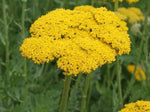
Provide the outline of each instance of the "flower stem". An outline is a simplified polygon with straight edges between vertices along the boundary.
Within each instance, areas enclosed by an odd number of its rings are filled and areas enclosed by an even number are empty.
[[[76,7],[79,3],[79,0],[76,0]]]
[[[94,6],[94,0],[91,0],[91,5]]]
[[[121,65],[119,61],[119,59],[117,56],[117,66],[116,64],[117,71],[117,75],[118,89],[119,97],[120,103],[119,101],[120,108],[123,108],[123,100],[122,95],[121,82]],[[118,10],[118,4],[119,6],[118,0],[115,1],[114,11],[117,12]]]
[[[47,0],[46,6],[45,10],[46,8],[46,11],[50,10],[51,6],[52,6],[53,0]]]
[[[148,71],[148,54],[149,56],[148,52],[149,53],[148,49],[149,43],[148,45],[149,40],[148,31],[148,18],[150,9],[149,4],[150,6],[150,0],[148,0],[146,3],[147,7],[146,8],[145,19],[144,30],[143,34],[144,32],[143,37],[143,39],[145,39],[144,49],[145,53],[144,51],[145,55],[145,64]],[[146,72],[147,74],[147,71]]]
[[[144,30],[144,34],[147,35],[148,35],[148,30],[147,25],[148,27],[147,22],[148,24],[148,18],[150,7],[149,8],[150,3],[150,0],[148,0],[146,3],[147,7],[146,5],[145,19]]]
[[[4,25],[4,29],[5,37],[4,35],[5,39],[6,47],[5,45],[6,55],[6,61],[5,59],[6,63],[6,74],[8,74],[8,70],[9,58],[9,45],[8,32],[8,27],[6,13],[6,5],[5,0],[3,0],[2,9],[3,7],[3,17]]]
[[[135,74],[137,69],[137,65],[135,65],[134,72],[133,73],[130,81],[127,88],[128,88],[128,91],[126,91],[123,97],[123,102],[127,97],[128,96],[130,89],[131,91],[131,88],[135,82]]]
[[[26,4],[27,0],[22,0],[23,4],[22,6],[22,10],[21,23],[22,32],[21,33],[22,39],[25,39],[26,35],[25,30],[25,14]],[[28,90],[27,76],[27,61],[28,60],[24,59],[24,79],[26,83],[25,88],[25,102],[27,102]]]
[[[25,39],[25,13],[26,5],[26,1],[23,1],[22,11],[21,22],[22,30],[22,34],[21,32],[22,39]],[[27,63],[25,58],[24,60],[24,74],[25,78],[27,74]]]
[[[34,0],[34,18],[37,19],[39,11],[39,1],[38,0]]]
[[[111,82],[110,73],[110,66],[111,65],[107,64],[107,83],[108,87],[107,85],[108,89],[110,89]]]
[[[67,107],[68,96],[70,87],[71,80],[71,76],[66,75],[65,78],[65,80],[63,92],[61,102],[59,112],[67,112],[65,111]]]
[[[89,106],[91,97],[92,91],[92,73],[91,76],[89,83],[89,93],[88,94],[86,107],[90,107]],[[90,108],[86,108],[88,109]]]
[[[85,87],[83,91],[82,96],[81,108],[80,112],[85,112],[86,108],[87,96],[88,91],[91,78],[91,74],[87,74],[85,85]]]
[[[2,3],[3,17],[4,27],[4,31],[5,45],[5,53],[6,51],[5,58],[5,63],[6,67],[5,65],[6,69],[5,72],[6,74],[4,76],[5,89],[3,89],[7,91],[8,90],[10,86],[9,81],[10,78],[9,73],[9,46],[8,31],[8,26],[7,19],[6,6],[6,2],[5,1],[7,0],[3,0]],[[5,108],[9,108],[9,104],[10,98],[9,97],[5,97],[7,98],[3,100],[3,103]]]
[[[114,11],[117,12],[118,10],[118,0],[116,0],[114,6]]]
[[[120,102],[119,103],[121,109],[123,106],[122,92],[121,85],[121,65],[117,56],[117,66],[116,64],[117,70],[117,78],[118,86],[119,98]]]
[[[83,74],[78,74],[77,79],[75,85],[76,90],[79,86],[79,84],[81,80],[81,78]]]
[[[25,15],[26,3],[27,2],[23,1],[22,12],[21,20],[22,32],[22,39],[25,39]]]
[[[63,8],[69,8],[69,0],[63,0]]]

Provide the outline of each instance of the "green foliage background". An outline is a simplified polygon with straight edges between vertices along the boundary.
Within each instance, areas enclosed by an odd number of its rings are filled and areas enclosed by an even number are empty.
[[[6,15],[7,21],[8,34],[9,46],[9,63],[6,62],[6,53],[5,46],[6,48],[5,31],[5,26],[3,16],[3,5],[1,0],[0,3],[0,112],[58,112],[63,88],[64,80],[64,75],[62,75],[62,71],[57,67],[56,62],[46,63],[42,65],[38,65],[34,64],[31,60],[27,60],[27,75],[25,74],[24,69],[24,60],[19,51],[19,48],[23,41],[24,37],[30,37],[29,30],[31,25],[37,18],[46,13],[57,8],[63,8],[61,7],[72,9],[78,5],[92,5],[98,7],[105,6],[110,10],[114,10],[114,4],[111,2],[105,2],[98,0],[27,0],[26,2],[22,2],[26,0],[5,0]],[[146,41],[143,35],[134,36],[130,30],[131,24],[128,24],[130,37],[132,42],[132,50],[130,54],[119,57],[121,69],[121,75],[123,98],[123,102],[124,104],[132,102],[139,100],[150,100],[150,62],[147,58],[150,46],[146,47],[145,44]],[[88,97],[88,101],[87,112],[116,112],[120,109],[119,105],[118,90],[118,85],[116,77],[116,62],[108,65],[107,64],[96,70],[92,72],[92,80],[90,83],[90,87],[89,91],[92,95]],[[72,77],[71,88],[69,95],[68,112],[80,112],[81,101],[84,85],[86,74],[79,74],[78,77]],[[145,72],[147,77],[146,81],[137,82],[126,69],[126,66],[129,64],[141,65]],[[146,4],[147,0],[140,0],[138,3],[128,4],[125,2],[119,4],[119,6],[129,7],[133,6],[141,9],[144,15],[146,15]],[[144,23],[139,23],[142,25],[141,32],[145,31],[144,30]],[[23,27],[21,22],[24,18],[25,26]],[[142,45],[140,44],[143,39],[144,43]],[[25,9],[23,9],[23,5],[26,5]],[[23,13],[26,15],[22,18]],[[140,53],[139,54],[139,49],[142,49]],[[150,32],[148,30],[148,38]],[[150,29],[149,25],[147,29]],[[23,35],[23,29],[25,32]]]

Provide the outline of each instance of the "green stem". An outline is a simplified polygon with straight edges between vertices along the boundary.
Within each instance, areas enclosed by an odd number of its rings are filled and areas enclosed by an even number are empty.
[[[145,46],[144,52],[145,50],[145,62],[147,70],[148,70],[148,53],[149,53],[148,49],[149,43],[148,45],[149,41],[148,30],[148,18],[150,11],[149,13],[150,9],[150,6],[149,8],[150,4],[150,0],[148,0],[146,3],[147,7],[146,8],[145,18],[144,31],[143,38],[145,38],[145,42],[144,46],[145,44],[144,48]],[[147,71],[146,72],[147,74]]]
[[[91,0],[91,5],[94,6],[94,0]]]
[[[116,64],[117,72],[117,77],[118,87],[119,97],[120,103],[119,101],[120,108],[123,108],[123,100],[122,95],[121,82],[121,65],[119,61],[119,59],[117,56],[117,66]],[[114,11],[117,12],[118,10],[118,4],[119,6],[118,0],[115,1]]]
[[[51,3],[52,5],[52,0],[47,0],[46,5],[46,9],[45,7],[46,11],[50,10],[51,5],[52,7]]]
[[[111,65],[107,64],[107,83],[108,87],[107,85],[108,89],[110,89],[111,82],[110,75],[110,66]]]
[[[28,60],[24,59],[24,75],[26,78],[27,74],[27,61]]]
[[[6,47],[5,45],[6,55],[6,72],[8,75],[8,71],[9,57],[9,46],[8,33],[8,27],[6,13],[6,5],[5,0],[3,0],[2,9],[3,7],[3,17],[4,25],[5,39]]]
[[[23,2],[22,11],[21,21],[22,31],[22,39],[25,39],[25,12],[26,6],[26,2]]]
[[[46,73],[48,69],[49,63],[45,63],[44,66],[43,76],[45,76]]]
[[[5,57],[6,71],[5,70],[6,75],[4,75],[5,90],[8,90],[10,88],[9,79],[10,79],[9,72],[9,46],[8,31],[8,26],[7,19],[6,6],[6,2],[5,1],[7,0],[3,0],[2,3],[3,16],[4,26],[4,30],[5,44],[5,48],[6,56]],[[8,105],[9,107],[10,98],[9,97],[5,97],[7,98],[3,100],[3,103],[5,108],[9,108]]]
[[[113,81],[115,77],[116,73],[115,75],[117,68],[115,66],[112,71],[110,82],[110,85],[113,85]]]
[[[114,6],[114,11],[117,12],[118,10],[118,3],[119,5],[118,0],[116,0]]]
[[[34,18],[37,19],[39,11],[39,1],[38,0],[34,0]]]
[[[69,0],[63,0],[63,8],[69,8]]]
[[[126,99],[132,87],[135,82],[135,75],[137,67],[135,64],[135,68],[130,81],[127,88],[129,90],[127,91],[126,91],[123,97],[123,101]]]
[[[142,53],[142,49],[144,44],[144,39],[143,37],[140,43],[140,47],[138,51],[137,52],[137,60],[136,64],[140,61]]]
[[[148,59],[149,55],[148,57],[149,53],[148,49],[149,43],[149,38],[148,34],[145,38],[145,62],[147,66],[148,64]]]
[[[22,3],[23,1],[22,10],[21,23],[22,32],[21,33],[22,39],[25,39],[26,38],[25,27],[25,14],[26,4],[27,0],[23,0]],[[25,58],[24,60],[24,78],[26,83],[25,88],[25,104],[27,102],[28,90],[27,76],[27,62]]]
[[[82,96],[81,108],[80,112],[85,112],[86,108],[87,96],[88,91],[89,87],[89,85],[91,78],[91,74],[87,74],[85,85],[85,87],[83,91]]]
[[[78,74],[77,79],[75,85],[76,90],[78,87],[79,89],[79,85],[81,78],[81,76],[84,74]]]
[[[65,79],[65,80],[63,92],[61,102],[59,112],[67,112],[65,111],[67,107],[68,97],[70,86],[71,80],[71,76],[67,76],[66,74]]]
[[[21,32],[22,39],[25,39],[25,13],[26,5],[26,1],[24,0],[23,2],[22,11],[21,22],[22,30],[22,34]],[[24,60],[24,74],[25,78],[27,74],[27,63],[25,58]]]
[[[117,78],[118,86],[119,98],[120,102],[119,103],[121,109],[123,106],[122,92],[121,85],[121,65],[117,56],[117,66],[116,64],[117,70]]]
[[[146,4],[146,8],[145,19],[144,29],[144,33],[145,35],[143,36],[148,35],[148,27],[147,29],[148,25],[147,22],[148,24],[148,18],[150,7],[149,8],[150,2],[150,0],[147,0]]]
[[[76,6],[79,5],[79,0],[76,0]]]
[[[89,91],[87,99],[87,103],[86,107],[89,107],[90,99],[91,99],[92,89],[92,73],[91,76],[89,83]],[[90,109],[88,108],[87,108],[88,110]]]

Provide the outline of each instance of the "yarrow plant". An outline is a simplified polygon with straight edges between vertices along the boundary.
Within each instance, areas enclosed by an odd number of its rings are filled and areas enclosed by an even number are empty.
[[[137,81],[146,80],[146,77],[145,73],[141,68],[137,66],[136,68],[135,75]],[[135,65],[129,65],[128,64],[127,69],[131,74],[133,74],[135,69]]]
[[[122,14],[124,17],[124,18],[128,20],[128,22],[132,24],[140,21],[144,21],[145,20],[142,12],[139,8],[134,7],[124,8],[126,7],[121,7],[118,9],[118,13]]]
[[[125,108],[124,108],[121,110],[117,112],[150,112],[150,101],[143,101],[141,100],[140,102],[140,100],[134,103],[126,104],[125,103]]]
[[[35,63],[40,64],[47,62],[47,63],[54,60],[57,60],[57,64],[60,69],[64,71],[63,74],[66,75],[66,80],[65,84],[61,103],[60,112],[64,111],[67,104],[67,100],[70,82],[70,77],[72,74],[75,76],[80,73],[84,73],[88,74],[92,71],[101,66],[107,63],[112,63],[110,62],[117,60],[114,58],[118,55],[129,54],[130,50],[130,39],[128,33],[127,34],[128,29],[125,22],[120,15],[108,10],[104,7],[99,8],[95,8],[91,6],[79,6],[74,8],[74,10],[64,9],[57,9],[46,14],[42,16],[37,20],[33,23],[30,29],[31,37],[24,40],[20,48],[21,53],[24,58],[32,59]],[[85,108],[85,103],[87,99],[83,98],[81,108],[81,112],[83,112]],[[88,88],[88,82],[85,89],[85,95],[86,95]],[[89,77],[88,80],[89,82]]]

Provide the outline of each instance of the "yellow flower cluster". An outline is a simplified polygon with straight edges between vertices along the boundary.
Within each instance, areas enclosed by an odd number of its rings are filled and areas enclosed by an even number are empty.
[[[123,0],[118,0],[119,2],[123,2]],[[102,0],[105,1],[110,1],[108,0]],[[114,2],[117,0],[112,0]]]
[[[126,104],[125,103],[125,108],[124,108],[121,110],[117,112],[150,112],[150,101],[144,101],[140,100],[142,101],[138,101],[134,103]]]
[[[138,2],[140,0],[119,0],[117,1],[121,2],[125,1],[129,3],[129,4]],[[112,0],[114,2],[117,0]],[[107,0],[102,0],[105,1],[109,1]]]
[[[129,3],[129,4],[138,2],[140,0],[127,0],[125,1]]]
[[[131,23],[135,23],[139,21],[144,21],[144,17],[143,14],[139,8],[134,7],[126,8],[122,7],[118,9],[118,12],[123,15],[127,20],[128,18],[128,22]]]
[[[137,81],[141,81],[142,79],[145,80],[146,80],[146,76],[144,71],[139,67],[138,66],[136,67],[135,76]],[[133,74],[135,69],[135,65],[129,65],[128,64],[127,69],[131,74]]]
[[[127,33],[128,28],[126,27],[126,23],[118,16],[114,12],[108,11],[105,7],[99,8],[95,8],[91,6],[78,6],[73,10],[57,9],[46,14],[36,20],[32,25],[30,29],[31,37],[24,40],[24,41],[20,48],[21,53],[23,57],[31,59],[36,63],[39,64],[57,59],[57,64],[59,68],[63,70],[65,75],[69,75],[74,74],[75,76],[79,73],[89,73],[94,70],[99,66],[101,66],[106,63],[110,63],[115,60],[116,55],[128,54],[130,51],[130,41],[129,36]]]

